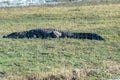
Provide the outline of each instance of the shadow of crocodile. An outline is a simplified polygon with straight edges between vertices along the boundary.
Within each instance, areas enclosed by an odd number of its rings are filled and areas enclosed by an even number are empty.
[[[100,36],[94,33],[81,33],[73,32],[58,30],[50,28],[41,28],[39,29],[34,29],[26,31],[20,32],[14,32],[10,34],[2,36],[4,37],[2,38],[39,38],[43,39],[48,38],[66,38],[64,37],[71,38],[86,39],[95,40],[103,40],[105,39]]]

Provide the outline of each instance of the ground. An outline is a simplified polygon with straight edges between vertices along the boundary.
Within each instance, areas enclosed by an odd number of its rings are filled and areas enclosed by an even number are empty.
[[[32,77],[41,79],[44,77],[49,77],[49,76],[61,78],[61,76],[66,78],[70,78],[74,76],[73,72],[77,73],[79,79],[82,80],[103,80],[120,77],[120,57],[119,59],[120,53],[120,4],[109,4],[107,5],[102,5],[80,6],[66,6],[68,7],[60,6],[36,6],[30,7],[8,8],[0,8],[0,75],[1,80],[9,79],[10,80],[27,80]],[[93,32],[98,34],[102,36],[107,41],[100,41],[92,40],[94,41],[89,40],[69,39],[70,38],[60,39],[50,39],[52,38],[46,39],[3,39],[2,36],[9,33],[17,31],[22,31],[35,28],[47,28],[53,28],[63,30],[78,32]]]

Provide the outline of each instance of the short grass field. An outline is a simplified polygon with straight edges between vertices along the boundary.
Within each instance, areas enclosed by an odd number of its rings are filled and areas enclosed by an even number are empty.
[[[78,78],[75,80],[106,80],[110,79],[119,78],[120,76],[120,4],[111,4],[105,5],[106,4],[102,5],[80,6],[38,6],[29,7],[7,8],[0,8],[0,80],[72,80],[73,77]],[[60,38],[52,39],[53,38],[43,39],[8,39],[2,38],[2,36],[13,32],[19,31],[23,31],[32,29],[36,29],[34,28],[54,28],[56,29],[69,31],[76,32],[87,32],[96,33],[100,35],[104,38],[105,38],[105,41],[89,40],[76,39],[64,38],[65,39]],[[52,79],[52,78],[56,78],[57,79]]]

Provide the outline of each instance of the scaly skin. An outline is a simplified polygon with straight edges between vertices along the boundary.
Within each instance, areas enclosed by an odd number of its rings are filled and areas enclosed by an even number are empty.
[[[98,40],[104,40],[102,37],[94,33],[81,33],[71,32],[59,30],[48,28],[43,28],[39,29],[34,29],[26,31],[20,32],[14,32],[5,36],[2,37],[5,38],[66,38],[64,37],[73,38],[83,39]]]

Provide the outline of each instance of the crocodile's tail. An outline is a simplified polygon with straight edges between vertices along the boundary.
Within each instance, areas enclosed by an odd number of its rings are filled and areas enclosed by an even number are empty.
[[[105,40],[105,39],[98,35],[94,33],[73,33],[72,38],[87,39],[94,40],[101,40],[101,41]]]

